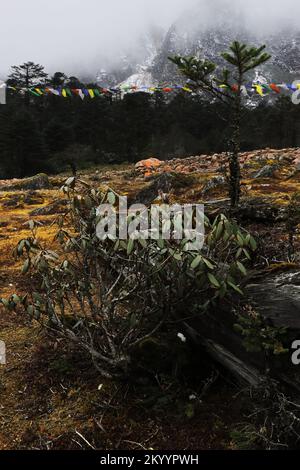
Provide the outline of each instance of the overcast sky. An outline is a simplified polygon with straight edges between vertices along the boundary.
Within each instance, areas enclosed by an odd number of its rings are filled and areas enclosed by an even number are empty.
[[[11,65],[18,64],[30,60],[43,64],[49,72],[60,70],[75,74],[81,69],[86,72],[90,66],[95,70],[101,68],[101,57],[108,55],[114,56],[127,47],[134,47],[140,36],[152,23],[167,28],[185,10],[195,4],[211,4],[229,0],[68,0],[18,0],[8,1],[0,0],[1,9],[0,48],[0,77],[5,77]],[[235,4],[245,12],[254,26],[257,22],[258,28],[276,24],[284,18],[300,21],[300,0],[250,0],[231,0],[230,4]]]

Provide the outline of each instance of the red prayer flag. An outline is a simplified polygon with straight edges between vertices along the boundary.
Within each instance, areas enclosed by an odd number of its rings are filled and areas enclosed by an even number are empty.
[[[280,89],[279,88],[276,84],[272,83],[271,82],[270,87],[271,89],[277,93],[280,93]]]

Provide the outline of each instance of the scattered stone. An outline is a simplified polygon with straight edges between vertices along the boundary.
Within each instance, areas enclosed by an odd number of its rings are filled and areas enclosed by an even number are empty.
[[[278,165],[274,164],[275,165],[266,165],[253,175],[254,180],[255,179],[264,178],[270,178],[274,176],[274,174],[278,169]]]
[[[150,159],[143,160],[136,163],[135,168],[139,170],[146,171],[160,167],[160,166],[164,163],[156,158],[148,158]]]
[[[141,190],[134,198],[134,202],[137,203],[148,205],[155,201],[159,196],[161,194],[168,194],[172,188],[173,183],[175,178],[175,175],[168,173],[163,173],[154,179],[154,181],[147,187]]]
[[[300,171],[300,157],[298,157],[294,160],[293,164],[295,168],[296,171]]]
[[[44,198],[34,190],[32,190],[28,192],[23,196],[23,202],[28,205],[34,205],[43,204],[44,202]]]
[[[6,208],[11,208],[24,207],[24,204],[30,205],[34,205],[43,204],[44,200],[43,197],[38,194],[34,191],[29,191],[28,193],[24,194],[10,194],[5,197],[2,201],[2,206]]]
[[[23,207],[23,199],[22,195],[14,194],[6,197],[2,202],[2,206],[5,208],[12,208]]]
[[[60,199],[46,206],[38,208],[30,212],[30,216],[34,217],[37,216],[41,216],[58,214],[63,213],[66,211],[66,207],[68,206],[69,202],[67,199]]]
[[[93,175],[90,179],[92,180],[90,181],[97,182],[101,182],[103,180],[103,176],[102,178],[99,174],[97,174]]]
[[[173,172],[185,174],[198,173],[204,174],[207,173],[222,173],[228,162],[228,153],[224,153],[209,155],[200,155],[188,157],[169,159],[171,160],[161,161],[155,158],[151,158],[137,163],[134,171],[137,176],[143,175],[146,181],[152,176],[166,172],[168,173]],[[240,152],[240,158],[241,168],[247,170],[256,169],[257,175],[258,171],[262,171],[260,178],[271,177],[267,175],[277,177],[276,172],[280,167],[279,162],[292,163],[297,157],[300,163],[300,151],[297,147],[290,149],[283,149],[279,151],[276,149],[269,149],[244,152]],[[269,166],[273,168],[275,165],[274,172],[269,170]],[[266,166],[265,171],[261,168]]]
[[[225,185],[227,185],[227,181],[225,177],[221,176],[216,176],[209,180],[205,186],[202,192],[203,195],[207,195],[210,192],[216,189]]]

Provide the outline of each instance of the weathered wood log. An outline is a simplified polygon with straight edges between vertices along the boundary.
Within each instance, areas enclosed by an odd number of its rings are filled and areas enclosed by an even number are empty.
[[[225,301],[206,315],[202,315],[186,324],[187,333],[197,342],[201,344],[213,358],[228,370],[241,381],[255,387],[259,386],[263,381],[272,378],[300,392],[300,366],[293,365],[291,358],[293,351],[278,356],[261,352],[250,352],[245,348],[244,339],[234,328],[237,319],[233,312],[233,308],[237,306],[237,298],[231,303]],[[251,305],[264,319],[267,324],[276,327],[286,327],[285,339],[287,348],[291,348],[292,342],[296,339],[300,339],[300,270],[293,270],[288,272],[260,274],[257,278],[252,277],[245,289],[245,297],[243,301]]]
[[[211,357],[217,362],[221,364],[224,368],[229,370],[238,380],[246,383],[253,387],[258,387],[263,382],[264,378],[257,369],[249,365],[227,349],[222,345],[218,344],[212,340],[207,339],[192,328],[187,323],[186,326],[187,331],[194,341],[200,343]]]
[[[300,338],[300,271],[294,270],[291,272],[284,272],[261,278],[251,280],[247,286],[246,291],[252,303],[261,315],[266,319],[271,320],[275,327],[286,327],[290,330],[299,331],[299,340]]]

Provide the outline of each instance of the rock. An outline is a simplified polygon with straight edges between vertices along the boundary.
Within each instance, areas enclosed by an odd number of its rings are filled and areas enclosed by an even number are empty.
[[[23,179],[19,181],[15,184],[10,186],[2,187],[2,190],[8,191],[15,190],[29,190],[46,189],[50,189],[53,187],[52,186],[47,175],[43,173],[41,173],[32,177]]]
[[[36,192],[32,190],[33,191],[30,191],[23,196],[23,202],[28,205],[35,205],[42,204],[44,203],[44,199],[41,195]]]
[[[163,163],[163,162],[155,158],[148,158],[150,159],[143,160],[136,163],[135,168],[138,170],[147,171],[152,169],[156,169],[160,167]]]
[[[265,276],[257,279],[248,284],[246,291],[253,304],[265,319],[271,320],[274,325],[278,327],[287,327],[294,330],[300,330],[300,271],[293,272],[285,272],[269,276]]]
[[[296,171],[300,171],[300,157],[298,157],[294,160],[293,164],[295,167]]]
[[[205,186],[202,192],[203,195],[205,195],[214,190],[227,184],[226,178],[222,176],[216,176],[209,180]]]
[[[165,165],[164,168],[164,172],[168,173],[172,172],[172,166],[170,165]]]
[[[164,173],[154,178],[156,179],[147,187],[141,190],[134,198],[134,202],[142,204],[149,205],[154,201],[155,201],[161,192],[165,194],[169,193],[173,185],[174,180],[176,175],[169,173]]]
[[[226,174],[226,169],[227,171],[226,165],[221,165],[217,170],[218,173]]]
[[[23,199],[22,195],[18,194],[14,194],[6,197],[2,202],[2,206],[6,208],[13,208],[22,207],[23,205]]]
[[[34,205],[43,204],[44,200],[41,196],[34,191],[30,191],[26,194],[21,194],[19,193],[6,196],[2,202],[2,206],[8,208],[12,208],[23,207],[24,203],[28,205]]]
[[[274,174],[278,169],[278,165],[274,164],[275,165],[266,165],[253,175],[254,180],[255,179],[264,178],[269,178],[274,176]]]
[[[242,201],[239,207],[232,212],[236,215],[240,221],[246,221],[257,222],[267,224],[278,222],[285,220],[286,214],[286,208],[272,203],[266,199],[257,197],[259,198],[250,198]]]
[[[96,182],[101,182],[103,180],[103,176],[102,178],[99,174],[97,174],[93,175],[90,179],[91,181]]]
[[[134,198],[131,202],[144,204],[148,205],[157,200],[158,197],[162,197],[163,194],[166,198],[164,202],[167,202],[168,196],[171,190],[178,190],[184,188],[189,188],[195,183],[196,179],[194,175],[186,174],[182,173],[163,173],[156,175],[152,175],[148,177],[152,181],[150,185],[140,191]]]
[[[66,211],[66,207],[68,206],[69,202],[67,199],[60,199],[46,206],[41,207],[34,210],[30,212],[30,216],[34,217],[35,216],[41,216],[58,214],[63,213]]]

